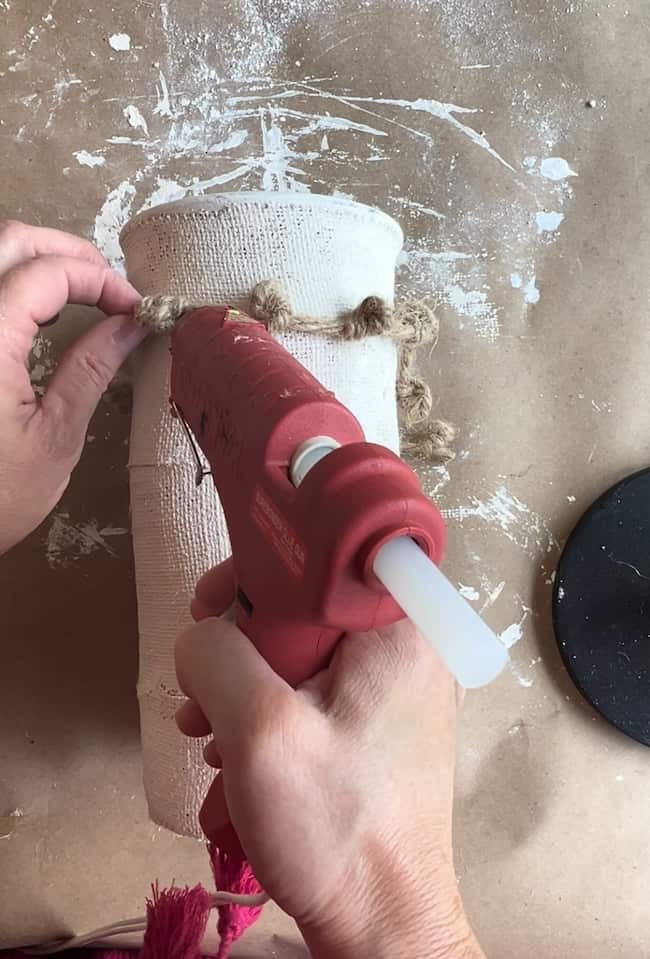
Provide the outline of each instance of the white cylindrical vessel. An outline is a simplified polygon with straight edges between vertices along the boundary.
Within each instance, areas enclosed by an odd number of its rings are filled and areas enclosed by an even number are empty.
[[[366,296],[376,295],[393,304],[395,264],[404,239],[397,223],[378,210],[342,199],[302,194],[232,193],[168,204],[142,213],[127,225],[121,237],[129,279],[143,295],[166,294],[185,296],[198,303],[228,304],[246,310],[254,284],[269,278],[278,281],[296,312],[327,319],[356,308]],[[198,810],[214,773],[202,761],[202,743],[185,738],[177,730],[173,715],[182,697],[176,683],[173,654],[176,635],[190,623],[189,604],[196,580],[207,568],[230,555],[225,521],[213,483],[208,479],[195,488],[193,460],[184,434],[169,412],[169,338],[151,336],[137,360],[130,455],[130,489],[140,637],[139,694],[145,787],[151,816],[158,823],[182,834],[199,836]],[[397,350],[390,338],[376,336],[354,341],[340,341],[313,334],[285,334],[279,340],[358,417],[368,440],[399,449],[395,388]]]

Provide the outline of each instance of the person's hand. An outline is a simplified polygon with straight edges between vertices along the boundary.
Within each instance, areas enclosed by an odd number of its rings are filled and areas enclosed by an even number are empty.
[[[178,639],[176,656],[179,684],[190,700],[177,713],[178,726],[189,736],[213,735],[205,751],[206,761],[220,770],[200,813],[203,830],[211,837],[231,819],[256,876],[270,896],[296,920],[314,956],[353,957],[482,957],[467,923],[455,881],[451,840],[452,804],[458,689],[436,654],[408,621],[367,634],[348,635],[339,645],[329,668],[295,691],[272,671],[233,622],[213,617],[231,606],[235,591],[229,562],[207,574],[199,583],[192,609],[197,623]]]
[[[103,392],[130,351],[144,338],[144,332],[136,327],[129,315],[140,297],[127,281],[111,269],[100,253],[90,242],[64,233],[10,221],[0,223],[0,555],[38,526],[60,499],[83,448],[87,425]],[[64,356],[42,399],[34,394],[26,364],[33,340],[40,326],[49,323],[67,303],[98,306],[108,317],[79,339]]]

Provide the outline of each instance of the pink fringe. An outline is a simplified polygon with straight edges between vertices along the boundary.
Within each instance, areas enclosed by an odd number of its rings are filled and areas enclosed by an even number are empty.
[[[139,959],[201,959],[201,946],[211,910],[211,896],[200,884],[192,888],[173,887],[161,891],[157,882],[152,887],[152,897],[146,902],[147,926]],[[217,889],[237,894],[258,895],[263,891],[254,875],[250,864],[239,855],[225,852],[212,843],[208,843],[208,850]],[[218,931],[221,941],[216,959],[227,959],[230,948],[258,918],[263,907],[248,907],[233,905],[218,906]],[[135,959],[136,953],[125,950],[95,950],[91,952],[74,952],[75,956],[91,959]],[[0,959],[29,959],[24,953],[18,951],[0,952]]]
[[[82,950],[71,950],[57,954],[62,959],[95,959],[136,959],[135,952],[124,950],[94,950],[90,951]],[[0,951],[0,959],[33,959],[28,954],[20,951]]]
[[[152,898],[147,900],[147,927],[139,959],[201,959],[200,948],[206,929],[211,906],[211,898],[208,892],[200,885],[190,888],[172,887],[161,892],[157,882],[152,888]]]
[[[242,858],[226,853],[210,842],[208,850],[217,890],[246,895],[256,895],[264,891],[256,879],[249,863]],[[261,913],[263,906],[247,907],[235,905],[223,905],[218,907],[219,916],[218,927],[220,942],[217,959],[226,959],[231,946],[255,923]]]

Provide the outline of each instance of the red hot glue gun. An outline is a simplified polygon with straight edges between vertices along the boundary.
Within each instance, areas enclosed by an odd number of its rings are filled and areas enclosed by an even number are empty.
[[[225,513],[230,535],[237,590],[237,624],[278,674],[295,687],[325,666],[341,636],[348,631],[367,631],[409,616],[433,644],[462,686],[481,686],[496,677],[508,659],[504,647],[438,569],[446,539],[442,516],[422,490],[415,474],[395,453],[366,441],[356,418],[256,321],[229,307],[203,307],[185,314],[172,333],[171,402],[205,455]]]

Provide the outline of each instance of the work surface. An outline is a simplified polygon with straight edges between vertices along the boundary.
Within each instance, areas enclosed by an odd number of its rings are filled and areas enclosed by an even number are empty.
[[[291,189],[343,194],[384,208],[402,223],[407,239],[399,276],[400,288],[437,294],[443,328],[438,350],[423,360],[443,415],[459,426],[458,459],[447,469],[423,469],[423,480],[450,520],[447,572],[512,647],[512,666],[493,687],[467,697],[460,745],[457,814],[457,870],[467,907],[487,953],[500,959],[650,955],[647,915],[650,754],[605,726],[579,699],[564,674],[550,629],[550,585],[560,546],[578,516],[602,488],[650,461],[648,162],[649,15],[644,0],[416,0],[400,2],[166,3],[118,0],[112,5],[0,0],[0,150],[1,214],[89,235],[113,261],[119,260],[118,232],[130,215],[157,202],[224,189]],[[152,878],[193,882],[207,875],[202,846],[164,833],[148,821],[141,789],[135,684],[137,635],[126,474],[129,392],[124,379],[112,388],[92,424],[82,463],[57,511],[32,537],[0,562],[0,931],[0,945],[86,928],[137,913]],[[92,319],[86,311],[70,310],[33,356],[33,379],[40,389],[65,343]]]

